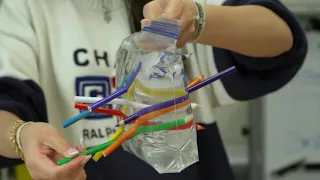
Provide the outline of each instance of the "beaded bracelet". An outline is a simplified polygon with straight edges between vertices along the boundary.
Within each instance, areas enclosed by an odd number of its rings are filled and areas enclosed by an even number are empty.
[[[205,23],[205,13],[204,8],[202,4],[198,2],[195,2],[196,7],[197,9],[198,15],[193,19],[197,21],[197,26],[196,31],[194,35],[193,42],[196,42],[198,38],[199,38],[203,31]]]

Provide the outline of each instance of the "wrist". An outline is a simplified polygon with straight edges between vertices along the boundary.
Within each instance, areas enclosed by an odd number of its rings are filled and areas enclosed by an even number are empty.
[[[17,136],[17,134],[19,127],[21,127],[25,122],[21,120],[18,120],[14,121],[13,125],[10,130],[10,139],[12,146],[12,148],[17,155],[22,159],[23,159],[22,153],[19,148]]]
[[[189,1],[185,1],[185,2],[181,18],[181,20],[183,24],[187,24],[189,30],[181,33],[187,33],[189,34],[184,36],[189,37],[188,40],[188,42],[192,42],[193,40],[194,35],[195,35],[198,24],[196,20],[195,22],[195,17],[199,15],[198,14],[197,8],[195,2]]]
[[[22,154],[23,154],[23,143],[25,139],[29,139],[28,138],[25,134],[29,134],[27,133],[25,133],[30,126],[33,122],[25,122],[25,123],[21,125],[18,129],[16,134],[17,144],[19,149]]]
[[[31,124],[31,122],[25,122],[21,120],[16,120],[14,123],[13,128],[12,126],[10,133],[11,131],[10,141],[11,139],[13,149],[18,155],[22,160],[24,160],[22,148],[21,143],[21,138],[20,136],[23,129],[29,124]]]

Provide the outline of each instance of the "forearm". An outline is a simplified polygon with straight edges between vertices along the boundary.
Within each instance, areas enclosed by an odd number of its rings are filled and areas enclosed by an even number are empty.
[[[0,140],[1,144],[0,149],[0,155],[9,158],[19,158],[18,154],[15,152],[14,151],[12,147],[12,143],[10,139],[11,134],[10,132],[13,126],[14,126],[14,122],[19,119],[18,117],[13,114],[6,111],[0,111]]]
[[[272,57],[277,56],[291,49],[293,42],[292,32],[286,22],[270,10],[261,6],[243,6],[233,7],[223,6],[205,5],[206,18],[204,30],[203,31],[197,42],[198,43],[209,45],[228,50],[245,55],[255,57]]]

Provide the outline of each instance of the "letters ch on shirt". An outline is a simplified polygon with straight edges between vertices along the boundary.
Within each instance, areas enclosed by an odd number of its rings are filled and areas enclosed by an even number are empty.
[[[96,63],[99,66],[105,65],[106,67],[110,67],[110,64],[108,58],[108,54],[106,51],[102,51],[94,50],[90,51],[87,49],[83,48],[79,48],[75,50],[73,54],[74,63],[78,66],[88,66],[92,63]]]

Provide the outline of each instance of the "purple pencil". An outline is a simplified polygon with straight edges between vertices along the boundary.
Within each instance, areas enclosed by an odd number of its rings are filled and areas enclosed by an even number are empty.
[[[235,66],[233,66],[217,74],[216,75],[204,80],[197,84],[189,88],[188,87],[188,92],[191,93],[207,85],[212,83],[213,82],[222,78],[236,71],[237,70]]]
[[[125,87],[120,89],[106,97],[88,106],[88,110],[91,112],[107,103],[116,98],[127,92],[132,83],[138,74],[141,68],[142,64],[142,62],[139,62],[138,66],[137,66],[136,70],[132,76],[130,78],[126,86]]]

